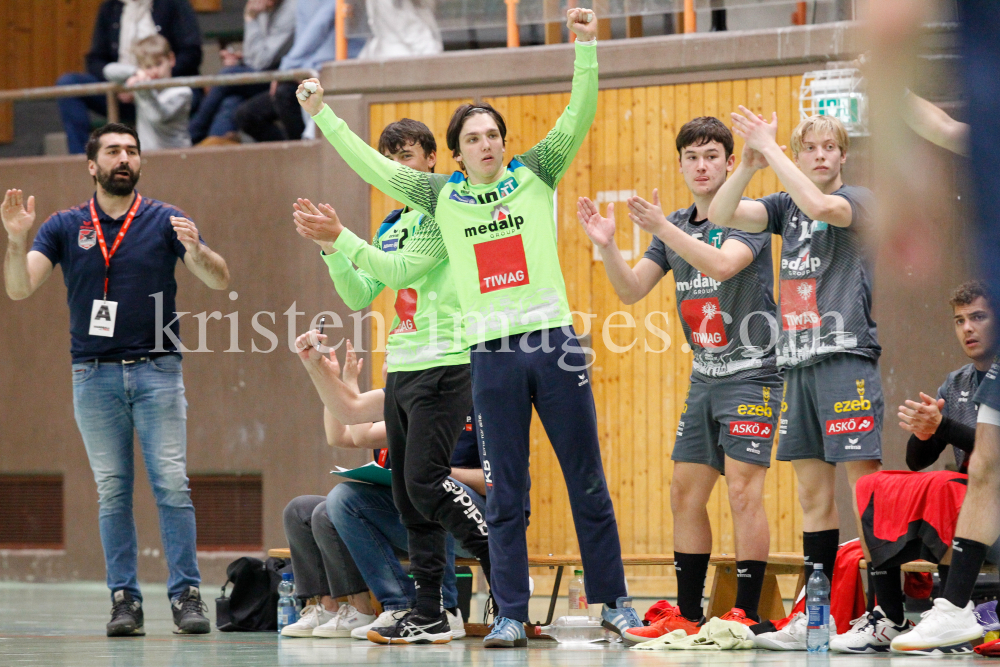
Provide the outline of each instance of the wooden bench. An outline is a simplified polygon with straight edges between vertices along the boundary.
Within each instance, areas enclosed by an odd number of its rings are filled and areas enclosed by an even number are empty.
[[[780,575],[802,575],[803,554],[787,553],[774,553],[769,555],[758,611],[761,617],[770,619],[786,617],[786,612],[776,577]],[[737,583],[736,562],[735,555],[723,554],[713,554],[710,558],[710,564],[716,567],[712,583],[706,617],[721,616],[730,610],[735,603]],[[556,570],[546,621],[530,625],[547,625],[552,622],[559,593],[562,576],[566,568],[579,566],[583,563],[578,555],[529,555],[528,562],[529,567],[546,567]],[[671,566],[675,563],[672,555],[652,554],[626,554],[621,557],[625,567],[638,566]],[[290,558],[290,548],[277,548],[268,550],[268,557]],[[475,559],[455,558],[456,566],[476,567],[480,563]],[[468,633],[478,635],[482,630],[478,624],[466,624]],[[403,565],[409,563],[402,558]]]

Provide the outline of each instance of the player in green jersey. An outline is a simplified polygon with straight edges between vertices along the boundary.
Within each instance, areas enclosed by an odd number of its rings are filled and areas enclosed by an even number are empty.
[[[485,646],[523,646],[526,641],[521,622],[528,619],[528,573],[523,502],[527,481],[531,408],[536,407],[558,457],[566,480],[585,569],[590,573],[586,583],[588,600],[605,603],[602,615],[605,625],[619,633],[641,624],[626,594],[616,519],[604,475],[586,358],[575,336],[559,262],[553,206],[553,192],[586,137],[597,109],[596,23],[590,10],[569,9],[568,26],[578,37],[570,103],[548,135],[534,147],[504,165],[506,127],[502,117],[489,104],[463,105],[452,118],[447,143],[464,169],[448,177],[418,172],[386,161],[346,127],[322,101],[322,89],[314,79],[300,86],[302,105],[348,164],[370,184],[436,220],[423,222],[405,251],[388,254],[376,251],[348,231],[339,229],[334,247],[390,287],[404,289],[447,257],[451,264],[462,314],[463,339],[471,349],[473,388],[479,436],[489,465],[487,517],[492,570],[491,585],[499,613]],[[324,215],[302,216],[310,224],[325,224]]]
[[[453,534],[467,551],[477,556],[488,576],[490,568],[487,528],[483,515],[475,508],[457,501],[454,486],[448,479],[453,450],[472,407],[469,354],[454,331],[459,305],[449,262],[443,261],[396,295],[394,319],[386,347],[388,369],[384,415],[392,468],[394,501],[408,534],[408,549],[417,592],[414,610],[390,625],[370,629],[368,638],[379,643],[444,643],[452,638],[449,622],[441,607],[447,531]],[[329,226],[338,218],[333,208],[301,199],[294,205],[298,233],[320,244],[335,287],[347,306],[357,311],[368,306],[386,285],[362,269],[356,271],[345,254],[334,249]],[[432,173],[436,162],[436,140],[426,125],[408,118],[388,125],[380,136],[379,151],[388,159],[424,173]],[[380,226],[371,243],[375,251],[388,254],[402,251],[427,216],[408,207],[393,211]],[[327,226],[311,226],[302,218],[306,214],[324,214]]]

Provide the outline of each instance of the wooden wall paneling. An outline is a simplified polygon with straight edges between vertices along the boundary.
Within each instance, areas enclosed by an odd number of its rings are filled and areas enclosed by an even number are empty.
[[[14,3],[6,2],[0,4],[0,89],[13,88],[13,41],[11,33],[13,26],[12,16]],[[9,143],[13,141],[13,103],[0,103],[0,143]]]

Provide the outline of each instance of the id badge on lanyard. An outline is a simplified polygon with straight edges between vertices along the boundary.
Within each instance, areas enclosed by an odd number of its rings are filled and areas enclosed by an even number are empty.
[[[93,336],[113,337],[115,328],[118,303],[107,299],[109,278],[110,262],[120,245],[127,232],[142,201],[142,196],[136,193],[136,198],[109,252],[97,214],[94,199],[90,203],[90,211],[97,238],[105,263],[103,298],[93,302],[90,323],[89,334]]]

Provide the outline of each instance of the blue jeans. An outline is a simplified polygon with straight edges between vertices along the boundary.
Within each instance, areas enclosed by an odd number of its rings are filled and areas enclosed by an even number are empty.
[[[148,476],[158,509],[162,543],[168,566],[168,596],[172,599],[187,591],[188,587],[201,585],[197,560],[195,512],[191,501],[186,472],[186,403],[180,355],[168,355],[151,360],[129,364],[88,362],[72,365],[75,417],[84,442],[97,485],[100,506],[99,527],[107,567],[107,584],[111,591],[124,590],[141,600],[137,579],[137,534],[133,514],[134,463],[133,432],[138,434]]]
[[[391,488],[355,482],[344,482],[335,487],[327,496],[327,509],[330,519],[352,556],[370,590],[386,610],[411,608],[415,601],[415,589],[412,581],[399,563],[399,554],[406,556],[408,552],[407,531],[394,504]],[[454,563],[455,556],[473,557],[460,548],[456,549],[454,538],[449,534],[447,538],[447,560],[442,587],[442,600],[445,608],[454,608],[457,604],[457,590]],[[485,499],[470,488],[455,481],[464,488],[481,512],[485,512]]]
[[[67,135],[68,149],[71,154],[81,154],[85,152],[85,147],[91,131],[90,111],[107,116],[107,105],[106,98],[103,94],[94,96],[59,98],[58,107],[63,126]],[[79,84],[101,83],[103,81],[89,73],[65,73],[56,80],[56,86]],[[119,104],[120,116],[123,122],[134,121],[135,115],[134,104]]]
[[[269,89],[269,84],[258,84],[216,86],[210,89],[196,112],[192,116],[189,123],[189,130],[193,144],[197,144],[208,136],[222,136],[238,130],[234,116],[237,107],[245,100]],[[246,65],[242,64],[224,68],[218,73],[223,74],[255,72],[252,68]]]

